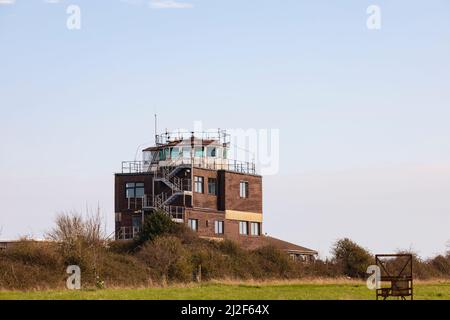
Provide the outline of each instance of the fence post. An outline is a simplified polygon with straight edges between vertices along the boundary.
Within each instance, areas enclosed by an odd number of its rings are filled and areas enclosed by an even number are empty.
[[[202,269],[201,264],[199,264],[196,276],[196,280],[197,282],[201,282],[202,280]]]

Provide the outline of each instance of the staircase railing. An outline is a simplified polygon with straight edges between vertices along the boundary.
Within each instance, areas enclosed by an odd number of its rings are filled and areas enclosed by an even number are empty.
[[[165,204],[165,202],[168,198],[166,193],[162,193],[153,197],[153,198],[145,196],[143,197],[144,208],[151,208],[161,210],[171,217],[173,219],[179,220],[183,220],[184,218],[185,208],[182,206],[174,206]]]

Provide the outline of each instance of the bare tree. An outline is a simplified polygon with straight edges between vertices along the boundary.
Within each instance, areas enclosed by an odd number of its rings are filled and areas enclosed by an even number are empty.
[[[75,212],[63,213],[59,214],[56,218],[56,226],[46,234],[46,238],[57,242],[65,259],[70,263],[74,263],[79,265],[86,270],[94,277],[91,281],[95,281],[97,285],[103,286],[103,282],[100,277],[100,269],[105,250],[105,236],[99,208],[95,214],[88,214],[84,217],[80,214]]]
[[[89,245],[99,244],[105,240],[104,232],[102,226],[102,220],[98,209],[96,214],[87,216],[86,218],[76,212],[64,213],[59,214],[56,219],[56,226],[50,231],[46,235],[47,238],[54,241],[71,245],[81,240],[82,241]]]

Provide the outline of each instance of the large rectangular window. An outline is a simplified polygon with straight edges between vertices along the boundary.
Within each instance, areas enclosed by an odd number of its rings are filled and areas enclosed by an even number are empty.
[[[215,234],[224,234],[224,221],[215,221]]]
[[[125,186],[126,192],[126,198],[140,198],[144,197],[145,193],[144,183],[136,183],[132,182],[134,183],[126,183],[126,188]]]
[[[194,231],[198,231],[198,220],[196,219],[189,219],[188,222],[188,227]]]
[[[213,195],[217,195],[217,179],[213,178],[208,178],[208,194]]]
[[[135,196],[135,183],[126,183],[126,198],[134,198]]]
[[[204,153],[202,152],[204,152],[204,148],[202,147],[195,147],[194,150],[194,156],[197,157],[203,157]]]
[[[242,235],[248,235],[248,223],[245,221],[240,221],[239,224],[239,234]]]
[[[189,147],[183,147],[182,150],[183,158],[191,158],[191,148]]]
[[[166,160],[166,156],[167,154],[166,149],[160,149],[159,152],[159,160]]]
[[[204,178],[200,176],[194,176],[194,191],[198,193],[204,193]]]
[[[246,181],[241,181],[240,184],[240,197],[243,198],[248,198],[249,192],[249,183]]]
[[[208,147],[207,150],[207,157],[216,157],[217,151],[216,153],[216,148],[214,147]]]
[[[171,148],[171,159],[178,159],[180,157],[181,153],[180,148],[178,147],[175,147]]]
[[[259,236],[261,231],[260,228],[260,223],[256,222],[251,222],[251,235],[254,236]]]

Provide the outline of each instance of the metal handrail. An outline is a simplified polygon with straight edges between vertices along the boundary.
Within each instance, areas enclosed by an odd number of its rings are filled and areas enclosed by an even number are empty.
[[[180,165],[184,165],[188,164],[194,167],[216,170],[224,170],[234,172],[244,173],[249,174],[256,174],[256,166],[254,162],[249,162],[227,159],[222,159],[222,161],[211,160],[211,158],[177,158],[176,162],[173,160],[163,165],[159,166],[159,170],[170,170],[171,167],[176,167]],[[122,161],[122,173],[140,173],[147,172],[146,166],[146,162],[142,161]],[[160,175],[165,173],[159,172]],[[156,172],[158,173],[158,169]]]
[[[193,138],[199,140],[215,140],[223,144],[230,142],[231,135],[226,132],[226,130],[220,129],[216,131],[185,131],[177,130],[169,132],[162,133],[156,135],[156,145],[165,145],[170,142],[175,141],[181,141],[185,140],[188,141]]]
[[[140,232],[140,228],[139,227],[129,226],[122,226],[124,227],[120,227],[117,231],[117,234],[116,239],[121,240],[127,240],[134,239],[138,236]]]

